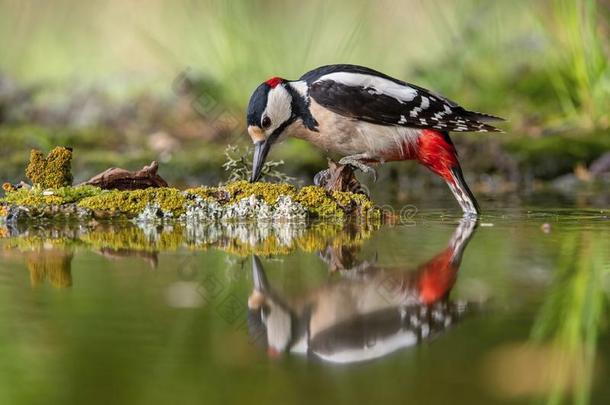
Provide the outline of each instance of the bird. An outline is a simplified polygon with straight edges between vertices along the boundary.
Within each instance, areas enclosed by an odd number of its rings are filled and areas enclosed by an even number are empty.
[[[376,359],[434,338],[445,332],[476,308],[474,303],[452,301],[449,296],[456,281],[464,252],[477,227],[477,221],[471,218],[463,218],[456,228],[447,246],[430,259],[416,268],[387,267],[367,262],[358,263],[357,259],[350,254],[346,262],[336,255],[329,264],[329,270],[340,272],[336,278],[295,296],[284,293],[272,285],[266,276],[263,264],[257,256],[252,256],[252,292],[248,298],[248,328],[252,338],[265,349],[272,358],[287,353],[301,354],[330,363],[355,363]],[[325,262],[329,252],[337,247],[328,245],[322,257]],[[343,246],[343,251],[355,248]]]
[[[456,148],[449,135],[450,132],[503,132],[486,121],[504,121],[500,117],[465,109],[453,101],[433,91],[392,77],[371,68],[349,64],[335,64],[318,67],[304,74],[298,80],[289,80],[275,76],[260,84],[253,92],[247,108],[247,131],[254,145],[251,182],[259,181],[268,154],[273,145],[290,137],[302,139],[329,153],[342,156],[338,163],[352,166],[376,177],[374,166],[392,161],[415,160],[443,179],[449,187],[465,216],[479,216],[480,208],[463,175]],[[315,176],[316,183],[323,181],[329,172],[322,171]]]

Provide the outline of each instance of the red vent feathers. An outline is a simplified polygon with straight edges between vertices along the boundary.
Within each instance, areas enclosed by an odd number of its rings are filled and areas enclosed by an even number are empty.
[[[423,129],[421,135],[418,139],[418,160],[423,164],[449,182],[454,183],[454,180],[451,171],[453,167],[458,165],[457,157],[457,153],[454,146],[450,142],[447,137],[440,132],[432,129]]]

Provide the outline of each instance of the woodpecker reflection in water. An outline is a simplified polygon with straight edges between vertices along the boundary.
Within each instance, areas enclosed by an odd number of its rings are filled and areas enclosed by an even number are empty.
[[[337,256],[327,250],[323,257],[333,257],[329,264],[332,270],[339,270],[340,280],[328,283],[308,293],[299,300],[289,299],[273,288],[267,279],[259,257],[253,256],[253,291],[248,300],[249,314],[249,328],[251,336],[265,346],[272,357],[286,352],[298,353],[333,363],[352,363],[376,359],[434,337],[442,333],[460,319],[468,308],[467,304],[449,301],[448,296],[456,280],[463,253],[476,228],[476,221],[464,218],[454,232],[446,248],[415,270],[383,268],[370,263],[356,264],[350,255],[350,264],[337,267]]]

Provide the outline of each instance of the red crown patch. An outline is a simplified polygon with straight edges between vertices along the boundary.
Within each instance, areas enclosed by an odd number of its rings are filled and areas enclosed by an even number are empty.
[[[274,88],[278,85],[283,82],[283,79],[279,77],[273,77],[269,79],[265,82],[272,88]]]

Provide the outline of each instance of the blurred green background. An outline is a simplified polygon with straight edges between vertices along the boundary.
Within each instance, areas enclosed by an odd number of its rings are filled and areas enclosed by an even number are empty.
[[[610,162],[610,0],[425,1],[421,0],[258,1],[176,0],[81,2],[77,1],[0,0],[0,179],[14,182],[21,179],[30,148],[47,150],[58,144],[75,147],[74,178],[81,181],[113,165],[135,170],[153,159],[161,161],[160,173],[174,185],[216,182],[226,177],[221,168],[227,143],[248,145],[249,139],[244,133],[244,111],[251,92],[261,82],[274,74],[292,79],[319,65],[334,63],[358,63],[440,92],[469,108],[505,117],[504,134],[458,134],[454,136],[467,175],[478,193],[501,193],[549,188],[561,191],[595,187],[607,188]],[[271,158],[286,160],[285,171],[305,179],[325,165],[324,156],[301,141],[288,141],[273,152]],[[439,184],[428,172],[413,164],[390,164],[381,177],[407,189]]]

